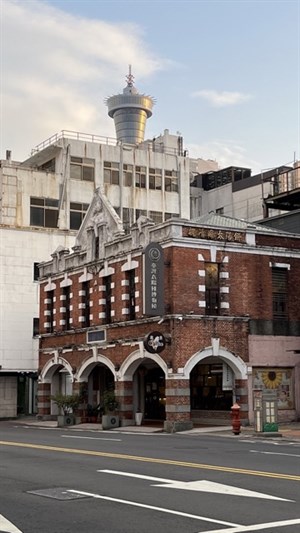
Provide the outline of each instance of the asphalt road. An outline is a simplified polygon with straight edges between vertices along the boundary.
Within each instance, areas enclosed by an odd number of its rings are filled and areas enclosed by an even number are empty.
[[[0,532],[19,533],[150,533],[154,532],[173,533],[198,533],[202,532],[229,533],[264,531],[275,533],[300,533],[300,442],[293,442],[237,436],[170,434],[131,434],[115,430],[110,432],[54,428],[42,429],[16,425],[12,422],[0,422]]]

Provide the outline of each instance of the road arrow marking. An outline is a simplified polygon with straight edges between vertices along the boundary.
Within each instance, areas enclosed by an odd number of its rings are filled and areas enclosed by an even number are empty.
[[[152,486],[167,488],[171,488],[176,489],[198,491],[212,493],[216,493],[237,496],[257,498],[293,502],[295,501],[269,495],[236,487],[213,482],[205,480],[201,480],[188,482],[185,482],[136,474],[110,470],[98,470],[98,472],[106,473],[142,479],[143,479],[160,483]]]
[[[269,455],[275,455],[286,456],[296,458],[300,458],[300,455],[295,454],[291,454],[279,452],[272,452],[264,451],[254,450],[250,450],[251,453],[257,453]]]
[[[2,515],[0,515],[0,532],[7,533],[23,533],[9,521]]]

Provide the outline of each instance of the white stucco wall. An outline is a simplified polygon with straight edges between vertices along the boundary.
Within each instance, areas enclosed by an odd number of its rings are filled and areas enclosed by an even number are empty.
[[[0,228],[1,253],[0,258],[0,327],[1,331],[0,350],[0,365],[2,365],[2,371],[28,371],[37,370],[38,364],[38,339],[33,337],[33,318],[39,316],[39,306],[38,283],[33,280],[33,274],[34,262],[39,262],[49,259],[51,254],[60,245],[70,248],[74,245],[75,237],[66,235],[62,233],[40,230]]]

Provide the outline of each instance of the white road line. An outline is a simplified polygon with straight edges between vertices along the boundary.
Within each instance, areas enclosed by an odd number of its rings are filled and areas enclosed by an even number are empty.
[[[66,438],[81,439],[97,440],[112,441],[121,442],[122,440],[123,439],[110,438],[92,437],[85,436],[69,435],[61,435],[62,438]]]
[[[74,490],[67,490],[69,492],[99,499],[127,505],[142,508],[148,509],[161,512],[175,515],[202,521],[223,525],[225,526],[240,527],[239,524],[236,524],[228,522],[196,515],[159,507],[153,506],[132,501],[115,498],[109,497],[87,492]],[[235,529],[232,531],[236,531]]]
[[[294,502],[294,500],[289,500],[266,494],[241,488],[235,486],[227,485],[206,480],[186,481],[188,482],[154,477],[120,471],[108,470],[97,470],[97,472],[107,473],[117,475],[158,482],[159,483],[152,486],[157,487],[184,490],[204,492],[216,494],[221,494],[233,496],[257,498],[290,502]]]
[[[300,524],[300,519],[292,519],[290,520],[280,521],[269,523],[258,524],[246,526],[239,526],[228,529],[229,528],[210,531],[208,533],[242,533],[254,531],[261,531],[265,529],[276,528],[286,527],[290,525],[296,525]],[[201,533],[203,532],[198,532]]]
[[[0,531],[2,531],[6,533],[22,533],[21,530],[20,530],[16,527],[2,515],[0,515]]]
[[[257,453],[269,455],[275,455],[286,456],[296,458],[300,458],[300,455],[292,454],[277,452],[257,451],[259,450],[248,450],[252,453]]]
[[[131,473],[119,471],[104,469],[106,470],[97,470],[97,472],[106,473],[115,475],[119,475],[129,477],[141,479],[163,483],[171,483],[174,481],[170,479],[156,477]]]

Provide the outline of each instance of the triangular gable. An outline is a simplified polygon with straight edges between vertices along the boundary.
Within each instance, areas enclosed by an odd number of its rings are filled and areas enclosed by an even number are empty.
[[[94,193],[93,197],[77,235],[75,245],[80,247],[85,250],[88,239],[88,232],[93,231],[96,237],[99,235],[99,228],[105,228],[105,238],[106,242],[112,241],[115,238],[125,233],[121,219],[116,212],[105,195],[101,191],[99,187]]]

